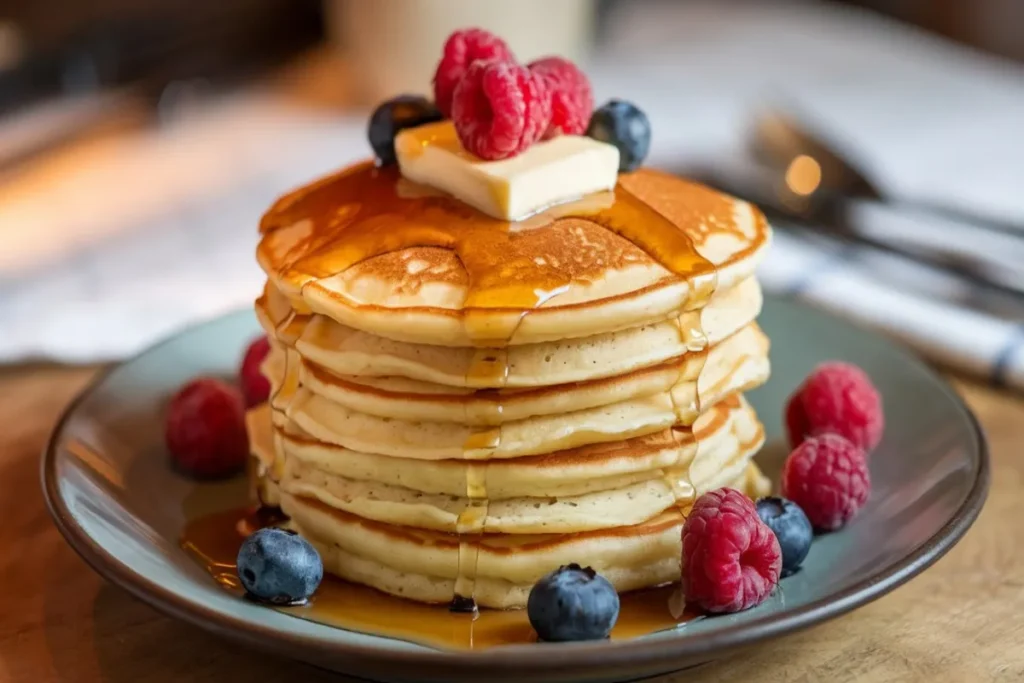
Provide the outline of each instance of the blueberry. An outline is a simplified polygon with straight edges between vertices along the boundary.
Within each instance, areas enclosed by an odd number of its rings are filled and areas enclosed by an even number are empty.
[[[319,554],[307,541],[293,532],[277,528],[264,528],[255,532],[243,542],[237,557],[237,572],[243,586],[251,597],[257,600],[277,605],[290,605],[303,603],[316,591],[323,577],[323,566]]]
[[[396,154],[394,146],[395,137],[399,131],[444,119],[443,115],[432,102],[423,97],[414,95],[403,95],[386,101],[378,106],[371,116],[368,129],[369,141],[377,157],[384,166],[396,163]]]
[[[541,640],[549,642],[596,640],[607,638],[618,617],[620,606],[619,597],[614,587],[604,578],[589,567],[583,569],[575,563],[560,568],[543,577],[533,586],[528,599],[527,611],[530,622]]]
[[[795,503],[782,497],[767,497],[756,501],[756,507],[759,517],[775,533],[780,545],[783,559],[782,576],[787,576],[793,573],[799,568],[809,552],[813,538],[812,526],[804,511]]]
[[[618,100],[611,100],[594,112],[587,128],[586,135],[594,139],[612,144],[618,148],[620,153],[619,170],[624,172],[634,170],[641,165],[649,152],[651,140],[651,126],[645,113],[630,102]]]

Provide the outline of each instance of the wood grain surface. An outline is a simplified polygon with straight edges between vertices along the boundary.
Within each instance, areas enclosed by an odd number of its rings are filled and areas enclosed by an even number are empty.
[[[40,492],[38,459],[47,435],[63,406],[90,378],[92,370],[32,366],[0,371],[0,667],[0,681],[15,683],[65,682],[164,683],[186,681],[343,683],[351,679],[262,654],[216,639],[198,629],[163,616],[120,589],[104,583],[65,544],[48,517]],[[801,633],[766,643],[699,670],[650,680],[665,683],[678,681],[782,683],[837,681],[920,683],[1024,680],[1024,400],[970,383],[956,382],[988,432],[992,450],[994,482],[982,516],[960,544],[928,571],[893,593],[849,615]]]

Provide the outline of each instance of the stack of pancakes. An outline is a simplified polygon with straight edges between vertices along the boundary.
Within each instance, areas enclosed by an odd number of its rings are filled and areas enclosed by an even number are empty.
[[[769,228],[755,207],[668,175],[644,169],[621,177],[615,193],[550,210],[518,225],[489,219],[455,200],[407,183],[395,170],[361,164],[280,199],[263,220],[258,258],[269,279],[256,311],[273,344],[263,370],[272,383],[271,401],[248,414],[257,486],[263,504],[281,508],[293,527],[319,549],[328,573],[417,601],[522,608],[534,582],[553,568],[573,562],[591,566],[623,591],[671,582],[680,575],[680,529],[689,505],[706,490],[729,485],[755,496],[765,494],[766,481],[751,460],[763,441],[762,426],[741,393],[768,379],[768,341],[754,322],[762,303],[753,272],[769,241]]]

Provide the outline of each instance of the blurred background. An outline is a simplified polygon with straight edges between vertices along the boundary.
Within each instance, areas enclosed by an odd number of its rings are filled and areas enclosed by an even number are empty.
[[[253,257],[258,216],[283,191],[370,153],[365,138],[367,114],[376,102],[400,92],[426,92],[445,37],[455,28],[479,25],[503,35],[523,61],[550,52],[585,63],[599,103],[612,97],[631,99],[648,113],[655,131],[651,164],[694,177],[762,204],[778,229],[777,243],[761,274],[766,288],[840,313],[900,338],[936,362],[1024,389],[1024,3],[1019,0],[705,1],[693,0],[218,0],[0,0],[0,364],[37,360],[89,364],[123,357],[188,323],[250,304],[262,282]]]

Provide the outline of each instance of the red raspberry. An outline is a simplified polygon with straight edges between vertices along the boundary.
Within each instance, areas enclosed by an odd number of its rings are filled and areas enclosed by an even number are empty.
[[[245,353],[239,372],[239,380],[247,408],[264,402],[268,399],[270,392],[270,382],[261,372],[260,367],[270,350],[269,339],[265,336],[261,336],[251,342]]]
[[[204,479],[228,476],[243,469],[249,455],[249,446],[244,420],[244,409],[241,394],[237,389],[217,379],[201,378],[190,382],[180,389],[171,400],[167,413],[165,436],[166,444],[175,462],[182,471]]]
[[[830,531],[840,528],[855,515],[869,498],[871,485],[867,461],[862,449],[840,435],[828,433],[805,439],[788,457],[784,466],[781,481],[782,494],[802,508],[814,527],[819,530]]]
[[[688,601],[696,603],[705,610],[713,613],[736,612],[758,605],[772,592],[779,580],[782,564],[781,548],[775,534],[759,517],[751,500],[735,489],[723,488],[702,495],[696,502],[685,522],[682,533],[682,585]]]
[[[460,140],[464,148],[482,159],[495,160],[514,156],[522,152],[539,139],[547,128],[551,118],[550,95],[543,80],[535,76],[526,68],[509,61],[477,61],[470,66],[455,91],[452,109],[452,118]]]
[[[497,59],[514,61],[514,56],[504,41],[484,29],[472,28],[454,32],[447,40],[443,48],[443,55],[433,79],[435,103],[446,118],[452,117],[452,100],[455,89],[470,65],[477,60],[488,60]]]
[[[881,398],[868,376],[859,367],[841,362],[831,362],[820,365],[805,381],[791,398],[786,408],[786,422],[791,446],[796,447],[807,437],[827,432],[840,434],[868,453],[878,445],[884,428],[884,418]]]
[[[551,122],[542,138],[549,139],[560,134],[581,135],[586,131],[594,106],[593,92],[588,78],[575,64],[568,60],[558,57],[549,57],[530,63],[529,70],[545,80],[551,93]]]

